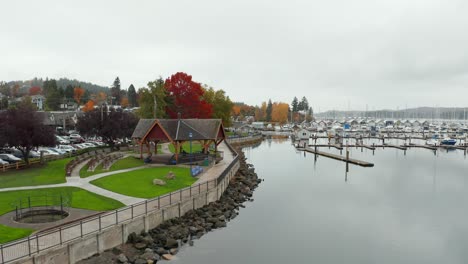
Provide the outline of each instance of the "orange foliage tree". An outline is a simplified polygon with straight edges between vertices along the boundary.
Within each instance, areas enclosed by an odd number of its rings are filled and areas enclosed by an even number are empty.
[[[76,102],[77,102],[79,106],[81,102],[81,99],[83,96],[85,92],[85,91],[83,88],[79,87],[75,87],[74,90],[74,98]]]
[[[272,107],[272,121],[277,122],[281,123],[279,124],[283,124],[287,123],[288,119],[289,106],[287,103],[279,102],[275,102]]]
[[[95,104],[93,100],[89,100],[83,107],[82,109],[85,113],[86,112],[90,111],[94,109],[94,106]]]
[[[121,107],[124,108],[128,107],[129,106],[129,102],[128,97],[122,97],[120,103]]]

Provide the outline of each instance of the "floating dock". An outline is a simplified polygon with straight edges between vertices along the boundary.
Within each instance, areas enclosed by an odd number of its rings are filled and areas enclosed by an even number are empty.
[[[364,167],[374,167],[374,164],[369,162],[359,160],[355,159],[348,158],[348,159],[344,156],[342,156],[330,153],[319,151],[317,151],[311,148],[297,148],[297,150],[305,151],[311,153],[318,155],[319,155],[333,159],[338,160],[352,164]]]

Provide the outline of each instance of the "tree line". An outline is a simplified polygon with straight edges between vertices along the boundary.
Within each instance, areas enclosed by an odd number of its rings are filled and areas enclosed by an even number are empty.
[[[241,102],[235,102],[232,111],[232,116],[238,120],[244,120],[247,118],[251,118],[256,121],[273,122],[283,124],[290,122],[299,122],[306,121],[310,122],[313,118],[313,111],[308,102],[307,98],[305,96],[299,101],[295,96],[290,106],[288,103],[280,102],[273,102],[270,98],[267,103],[266,101],[262,102],[260,106],[251,106]]]

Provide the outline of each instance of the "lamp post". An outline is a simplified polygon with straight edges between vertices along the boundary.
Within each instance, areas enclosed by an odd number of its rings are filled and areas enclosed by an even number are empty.
[[[192,169],[192,136],[193,136],[192,132],[189,132],[189,136],[190,152],[190,175],[193,176]]]

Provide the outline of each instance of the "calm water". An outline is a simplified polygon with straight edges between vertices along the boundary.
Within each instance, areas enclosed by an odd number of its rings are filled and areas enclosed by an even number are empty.
[[[375,168],[364,168],[351,165],[346,176],[344,163],[321,157],[314,162],[314,155],[296,152],[289,141],[271,141],[265,141],[258,147],[245,150],[250,163],[254,164],[258,175],[265,180],[255,192],[254,197],[255,201],[247,204],[238,217],[229,223],[227,228],[212,232],[195,242],[195,246],[184,248],[173,263],[319,263],[350,263],[354,264],[373,263],[468,263],[468,161],[461,151],[439,152],[436,156],[432,151],[424,149],[408,150],[405,156],[402,150],[388,149],[375,151],[375,155],[369,150],[351,150],[351,157],[375,163]],[[323,149],[332,152],[340,151]]]

